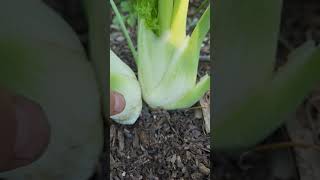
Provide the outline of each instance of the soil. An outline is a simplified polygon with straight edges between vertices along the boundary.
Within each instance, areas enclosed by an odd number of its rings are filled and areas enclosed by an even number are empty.
[[[210,163],[209,161],[210,151],[209,136],[206,135],[202,126],[204,120],[195,118],[194,110],[176,111],[171,112],[160,110],[151,110],[144,105],[142,113],[136,124],[132,126],[124,126],[116,124],[112,125],[110,131],[111,135],[111,153],[110,157],[111,171],[111,175],[112,179],[170,179],[183,177],[187,179],[208,179]]]

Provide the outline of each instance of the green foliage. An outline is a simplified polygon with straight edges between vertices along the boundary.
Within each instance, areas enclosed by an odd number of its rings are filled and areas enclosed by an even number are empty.
[[[134,10],[137,15],[139,19],[144,19],[146,26],[150,29],[157,33],[159,30],[158,11],[158,0],[133,0],[134,4]]]
[[[119,11],[122,13],[124,22],[132,28],[136,26],[137,20],[137,15],[134,9],[134,1],[130,0],[119,0],[114,3],[120,4],[119,5]],[[118,27],[120,26],[118,20],[117,22],[117,18],[114,16],[112,20],[112,24],[116,25]]]

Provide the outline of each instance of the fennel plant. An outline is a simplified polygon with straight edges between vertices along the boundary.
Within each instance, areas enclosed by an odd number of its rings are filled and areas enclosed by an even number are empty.
[[[113,0],[110,0],[111,5],[119,21],[134,57],[138,68],[138,77],[144,101],[152,108],[161,108],[170,110],[175,109],[188,108],[198,101],[210,87],[210,77],[207,75],[203,77],[197,83],[197,77],[199,57],[201,46],[204,39],[210,28],[210,7],[208,7],[198,22],[191,35],[186,35],[186,24],[189,0],[134,0],[134,8],[138,18],[137,33],[137,49],[136,51],[126,29],[120,14]]]

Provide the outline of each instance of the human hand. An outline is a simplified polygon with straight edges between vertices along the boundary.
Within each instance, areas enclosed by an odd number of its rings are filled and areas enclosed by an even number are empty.
[[[20,167],[28,165],[38,159],[45,150],[49,142],[50,130],[48,122],[44,113],[42,110],[41,106],[26,98],[18,95],[13,95],[2,88],[0,88],[0,158],[0,172],[11,170]],[[111,115],[119,114],[125,109],[125,101],[123,96],[116,92],[111,92],[110,97],[110,111]]]
[[[124,109],[126,104],[125,101],[124,96],[119,93],[112,91],[111,90],[110,97],[110,112],[111,116],[114,115],[121,113]]]
[[[48,122],[44,113],[42,110],[41,106],[30,100],[22,96],[12,94],[0,87],[0,172],[9,170],[28,165],[40,157],[47,147],[49,142],[50,130]]]

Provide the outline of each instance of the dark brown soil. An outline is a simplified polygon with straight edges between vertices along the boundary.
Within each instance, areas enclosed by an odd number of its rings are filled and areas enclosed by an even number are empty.
[[[205,135],[202,125],[204,120],[195,118],[194,110],[178,111],[169,112],[158,110],[151,110],[144,106],[141,116],[135,125],[131,126],[124,126],[116,124],[112,125],[110,130],[111,136],[111,153],[110,157],[111,161],[111,177],[114,179],[166,179],[179,178],[183,177],[187,179],[208,179],[209,170],[210,164],[209,159],[210,153],[209,136]]]

